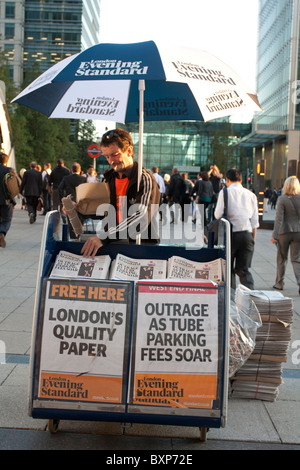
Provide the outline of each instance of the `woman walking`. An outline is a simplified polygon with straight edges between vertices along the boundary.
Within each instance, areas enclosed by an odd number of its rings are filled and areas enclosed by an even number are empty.
[[[277,244],[277,269],[275,285],[273,286],[275,289],[282,290],[284,285],[284,277],[287,263],[289,248],[290,250],[290,256],[300,295],[300,184],[298,178],[294,177],[290,177],[285,180],[283,191],[283,195],[278,198],[277,208],[275,222],[271,242]]]

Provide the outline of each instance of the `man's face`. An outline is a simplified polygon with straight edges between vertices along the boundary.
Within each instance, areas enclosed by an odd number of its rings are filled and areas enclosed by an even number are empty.
[[[122,173],[126,168],[130,167],[133,163],[133,151],[132,146],[129,146],[124,152],[120,149],[116,143],[112,143],[106,147],[102,147],[102,152],[113,169],[119,173]]]

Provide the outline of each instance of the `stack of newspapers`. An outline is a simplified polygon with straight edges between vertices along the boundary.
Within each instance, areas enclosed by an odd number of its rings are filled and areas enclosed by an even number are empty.
[[[262,326],[257,329],[255,346],[252,353],[246,362],[236,373],[231,379],[231,396],[237,397],[249,398],[270,401],[275,401],[279,392],[279,385],[282,384],[282,364],[287,361],[287,354],[289,343],[291,339],[291,327],[293,319],[293,302],[291,298],[285,297],[279,292],[267,291],[252,291],[240,285],[236,291],[235,302],[241,308],[246,309],[250,301],[254,302],[260,314],[262,322]]]
[[[222,283],[224,279],[224,259],[219,259],[204,263],[192,261],[181,257],[173,256],[167,260],[157,259],[137,259],[129,257],[119,253],[113,261],[111,259],[109,255],[97,256],[93,258],[85,258],[81,256],[64,251],[60,251],[57,256],[51,272],[50,277],[73,278],[81,279],[86,278],[97,280],[105,279],[135,281],[142,279],[180,279],[211,280],[217,283]]]

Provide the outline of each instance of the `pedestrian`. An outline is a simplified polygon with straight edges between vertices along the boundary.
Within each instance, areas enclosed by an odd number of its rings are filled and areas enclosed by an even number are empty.
[[[184,190],[183,199],[181,203],[181,208],[184,222],[187,222],[190,212],[190,205],[192,200],[193,188],[194,186],[192,182],[188,177],[188,173],[182,173],[181,175],[184,181]]]
[[[42,215],[44,215],[51,210],[51,196],[49,190],[49,179],[51,172],[51,163],[45,163],[44,165],[44,169],[42,173],[42,183],[43,203],[43,211]]]
[[[26,201],[25,197],[23,197],[20,193],[21,201],[21,210],[25,210],[26,208]],[[19,172],[20,184],[21,184],[23,177],[24,174],[26,170],[27,169],[23,168],[22,169],[21,168]]]
[[[185,186],[184,181],[182,177],[178,172],[178,168],[173,168],[168,192],[168,199],[170,207],[171,219],[171,224],[177,223],[179,219],[183,220],[184,215],[181,208],[185,191]]]
[[[5,248],[6,246],[6,242],[5,238],[10,228],[12,220],[13,214],[13,209],[15,204],[13,200],[7,199],[7,195],[5,193],[4,188],[2,184],[4,176],[11,171],[16,172],[11,168],[7,166],[9,159],[8,155],[3,152],[0,152],[0,247]]]
[[[277,199],[278,201],[279,194],[276,188],[273,191],[270,199],[271,209],[276,209]]]
[[[220,171],[216,164],[214,164],[210,166],[210,170],[208,172],[210,181],[211,181],[213,188],[214,194],[212,198],[212,201],[208,208],[208,211],[207,220],[209,224],[214,218],[214,212],[218,196],[222,186],[222,181],[223,175]]]
[[[60,199],[69,195],[71,195],[71,199],[76,203],[76,187],[83,183],[87,183],[87,177],[81,174],[81,167],[79,163],[75,162],[72,166],[71,170],[71,174],[64,176],[61,182],[58,187],[59,195]]]
[[[98,250],[103,244],[114,240],[125,239],[129,242],[136,242],[136,237],[140,234],[141,242],[148,243],[157,243],[159,240],[157,226],[157,215],[159,206],[160,194],[156,181],[151,172],[143,168],[141,178],[138,185],[138,163],[134,161],[134,148],[132,139],[129,133],[122,129],[118,128],[107,132],[103,135],[100,144],[102,153],[112,168],[105,172],[105,182],[107,182],[110,190],[110,203],[113,209],[110,220],[113,223],[107,223],[107,232],[102,231],[101,237],[95,236],[89,237],[82,249],[81,253],[86,257],[95,256]]]
[[[272,287],[281,291],[284,286],[284,278],[287,264],[289,248],[294,273],[300,294],[300,184],[297,177],[291,176],[286,179],[283,189],[283,193],[278,200],[274,229],[272,235],[271,242],[277,245],[277,265],[275,285]]]
[[[242,186],[242,173],[238,170],[234,168],[226,171],[226,183],[228,195],[227,216],[232,226],[231,247],[231,287],[235,289],[236,285],[235,273],[239,276],[240,282],[242,284],[250,289],[254,289],[254,281],[249,269],[250,268],[254,250],[256,231],[259,226],[258,217],[258,203],[255,194]],[[220,219],[223,215],[224,207],[224,189],[219,194],[218,200],[216,205],[215,214],[216,219]]]
[[[89,166],[87,170],[85,177],[86,175],[86,182],[87,182],[91,183],[98,182],[97,175],[95,170],[93,166]]]
[[[161,207],[164,197],[166,191],[165,184],[163,177],[159,174],[159,168],[157,167],[153,167],[152,169],[152,173],[158,185],[158,186],[160,193],[160,205]],[[160,218],[161,222],[163,219],[165,222],[165,215],[166,215],[163,207],[162,206],[160,213]]]
[[[159,168],[157,167],[153,167],[152,170],[153,175],[158,185],[160,193],[161,193],[161,200],[166,191],[165,184],[163,177],[159,174]]]
[[[52,210],[56,210],[60,209],[61,205],[61,201],[59,195],[58,187],[64,176],[69,175],[70,173],[69,169],[65,167],[64,162],[61,158],[57,160],[57,165],[52,171],[49,177],[49,184],[51,196],[52,204]]]
[[[207,209],[212,201],[212,197],[214,193],[213,186],[211,182],[209,177],[209,173],[207,171],[203,171],[202,173],[201,171],[201,179],[199,180],[196,200],[196,204],[198,204],[203,205],[204,219],[204,227],[206,227],[208,222],[207,219]]]
[[[37,170],[37,163],[34,161],[30,163],[30,169],[24,173],[21,185],[20,191],[21,195],[23,193],[26,199],[27,211],[28,211],[29,219],[30,224],[33,224],[36,220],[37,205],[39,199],[42,195],[42,176],[41,172]]]

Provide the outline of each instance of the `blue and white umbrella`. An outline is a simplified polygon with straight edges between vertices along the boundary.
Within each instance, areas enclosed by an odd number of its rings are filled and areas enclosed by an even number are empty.
[[[63,60],[46,71],[22,91],[13,101],[37,110],[51,118],[87,119],[120,122],[139,122],[140,133],[139,160],[140,172],[142,164],[143,121],[178,120],[194,120],[207,121],[220,118],[244,111],[249,112],[261,111],[257,96],[233,70],[223,62],[207,52],[195,49],[155,45],[153,41],[131,44],[98,44]]]

